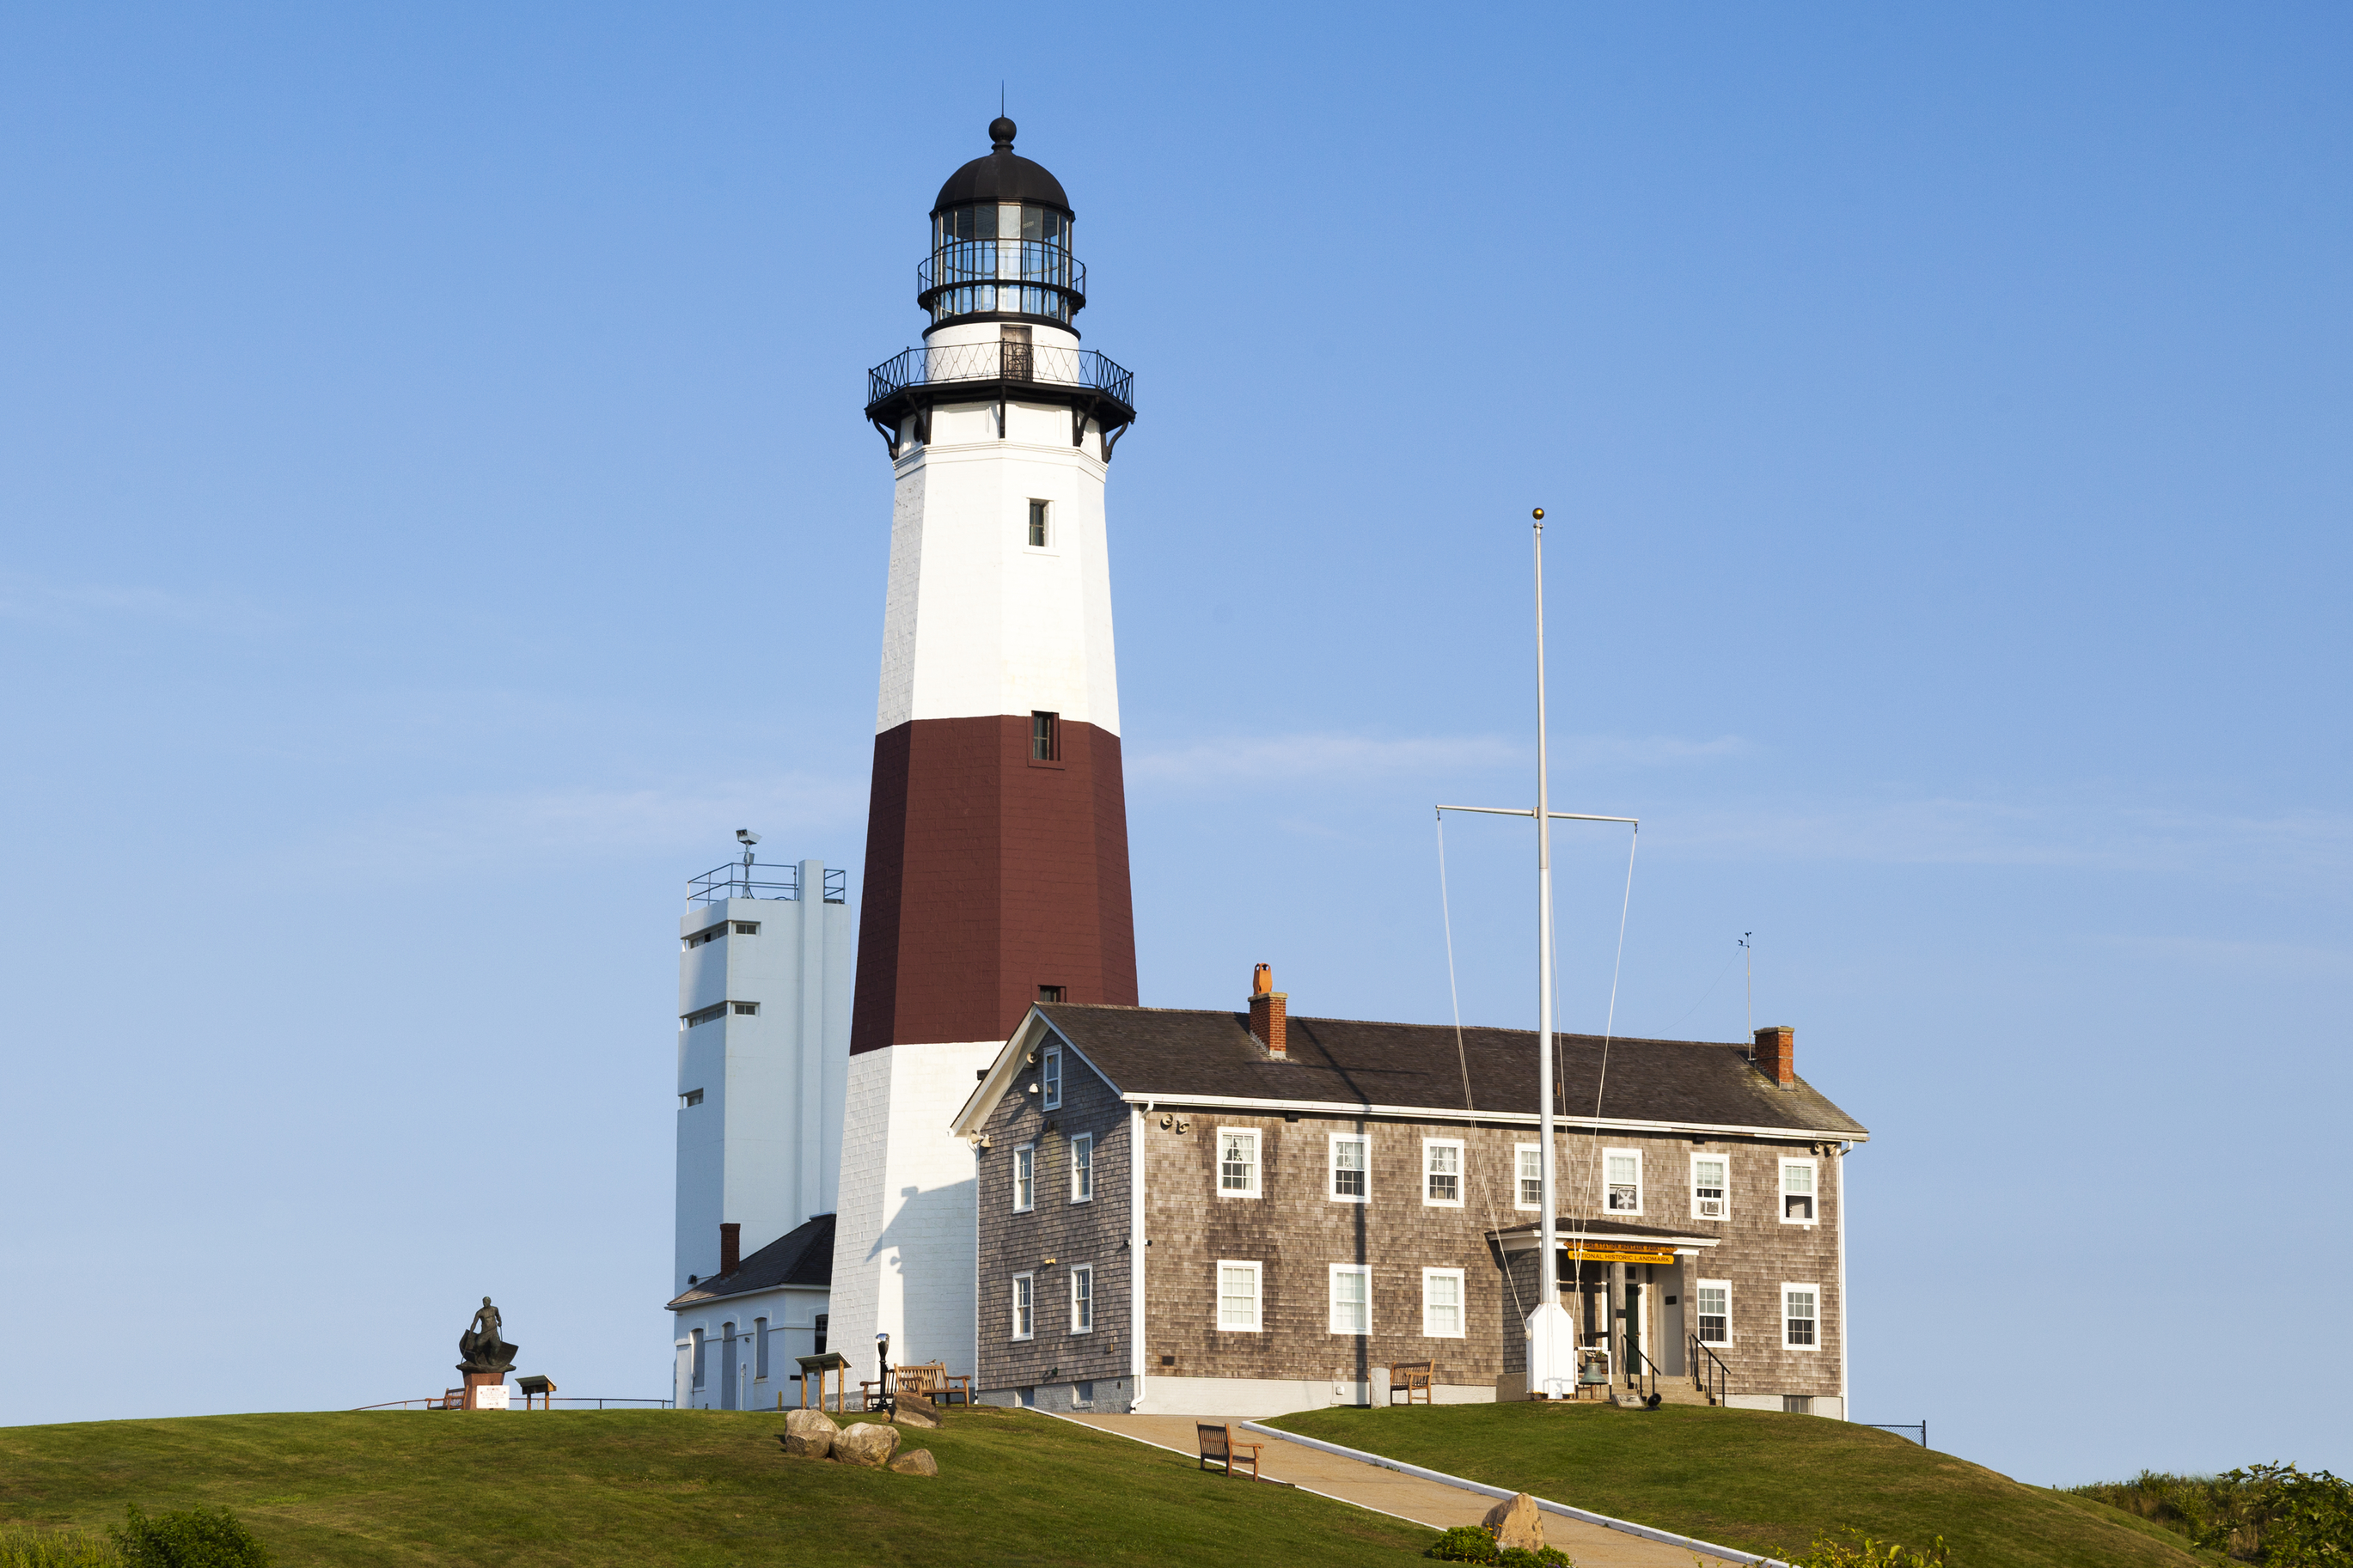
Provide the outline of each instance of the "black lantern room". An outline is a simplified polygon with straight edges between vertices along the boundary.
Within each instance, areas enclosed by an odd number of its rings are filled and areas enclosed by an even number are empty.
[[[931,252],[919,269],[919,301],[935,327],[967,321],[998,320],[1040,322],[1069,329],[1084,302],[1084,270],[1071,254],[1073,214],[1061,184],[1047,169],[1012,151],[1017,126],[1001,116],[988,127],[993,151],[961,166],[942,186],[931,215]]]

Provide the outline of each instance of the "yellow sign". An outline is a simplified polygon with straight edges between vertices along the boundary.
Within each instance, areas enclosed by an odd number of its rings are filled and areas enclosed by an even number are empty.
[[[1599,1247],[1564,1244],[1564,1249],[1572,1260],[1584,1261],[1665,1264],[1674,1263],[1676,1255],[1671,1250],[1659,1251]]]

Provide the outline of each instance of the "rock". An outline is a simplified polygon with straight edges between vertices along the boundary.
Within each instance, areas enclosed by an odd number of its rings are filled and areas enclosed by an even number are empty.
[[[892,1460],[889,1467],[892,1472],[910,1475],[938,1476],[939,1468],[934,1455],[926,1450],[912,1450]]]
[[[832,1441],[832,1457],[841,1463],[865,1468],[885,1468],[901,1443],[900,1432],[889,1426],[865,1423],[851,1426]]]
[[[938,1429],[942,1424],[937,1407],[923,1395],[900,1392],[894,1397],[893,1425],[920,1429]]]
[[[1541,1516],[1535,1499],[1529,1494],[1522,1492],[1506,1500],[1497,1502],[1485,1515],[1482,1522],[1495,1533],[1498,1546],[1504,1549],[1517,1548],[1531,1551],[1541,1551],[1545,1545]]]
[[[829,1456],[839,1431],[839,1425],[822,1412],[811,1409],[792,1409],[787,1412],[786,1431],[780,1436],[786,1454],[796,1457],[821,1459]]]

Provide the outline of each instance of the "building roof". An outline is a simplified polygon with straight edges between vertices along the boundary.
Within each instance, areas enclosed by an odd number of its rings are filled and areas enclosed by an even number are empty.
[[[785,1287],[830,1288],[836,1215],[828,1214],[816,1216],[744,1258],[733,1272],[703,1279],[668,1303],[670,1310],[681,1310],[716,1300]]]
[[[1122,1093],[1134,1098],[1416,1111],[1531,1120],[1536,1115],[1538,1058],[1535,1031],[1465,1026],[1459,1058],[1453,1026],[1292,1016],[1287,1021],[1288,1060],[1273,1058],[1249,1032],[1246,1014],[1050,1003],[1035,1009]],[[1787,1089],[1775,1084],[1737,1044],[1620,1037],[1608,1041],[1606,1081],[1601,1037],[1559,1034],[1556,1113],[1574,1121],[1632,1122],[1863,1139],[1868,1131],[1801,1079]]]
[[[1054,207],[1068,216],[1074,216],[1063,189],[1057,179],[1042,166],[1012,152],[1016,123],[1001,116],[989,125],[993,152],[962,165],[941,187],[933,210],[934,214],[951,207],[983,202],[1026,202]]]

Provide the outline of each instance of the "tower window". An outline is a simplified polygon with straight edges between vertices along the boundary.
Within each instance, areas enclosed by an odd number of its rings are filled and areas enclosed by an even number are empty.
[[[1047,548],[1050,543],[1050,504],[1047,500],[1032,499],[1028,503],[1028,545],[1032,548]]]
[[[1042,1004],[1052,1003],[1062,1003],[1066,998],[1066,988],[1060,985],[1041,985],[1038,987],[1038,1002]]]
[[[1059,713],[1045,711],[1032,711],[1031,760],[1044,762],[1060,762]]]
[[[704,1090],[699,1089],[681,1094],[681,1108],[702,1105],[704,1098]]]
[[[736,1015],[748,1016],[755,1016],[759,1011],[759,1004],[753,1002],[735,1002],[732,1004],[733,1010]]]
[[[689,1028],[723,1018],[726,1012],[726,1005],[723,1003],[704,1007],[683,1016],[681,1020],[682,1026]]]
[[[732,928],[733,934],[744,935],[757,934],[760,929],[759,922],[743,921],[734,921]]]

